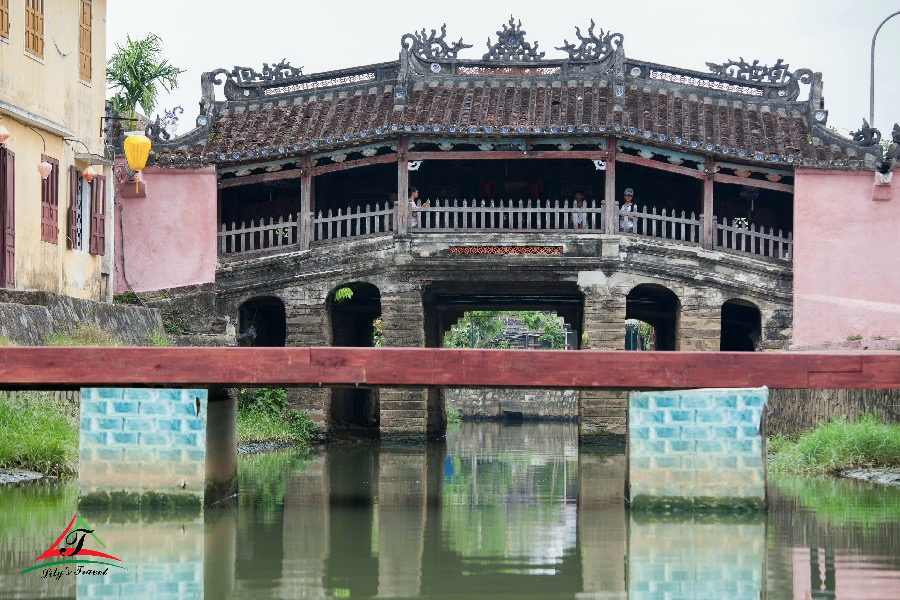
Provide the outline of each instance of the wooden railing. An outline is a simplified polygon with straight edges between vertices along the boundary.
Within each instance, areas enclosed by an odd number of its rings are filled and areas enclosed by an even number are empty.
[[[286,217],[280,217],[277,221],[273,218],[269,218],[269,223],[265,223],[264,219],[260,219],[258,225],[252,218],[248,226],[244,221],[238,226],[232,221],[230,229],[227,224],[223,223],[218,234],[220,255],[248,252],[288,246],[294,246],[298,243],[299,235],[298,228],[299,214],[293,214]]]
[[[735,219],[729,227],[726,217],[719,224],[714,217],[715,245],[716,250],[724,250],[735,251],[747,254],[790,261],[793,254],[793,244],[792,233],[788,232],[786,236],[779,229],[776,235],[774,228],[770,228],[767,234],[763,226],[757,232],[756,225]]]
[[[343,209],[339,208],[335,211],[329,210],[324,216],[321,211],[312,219],[314,235],[311,241],[316,242],[337,242],[343,239],[368,237],[390,233],[396,230],[396,207],[386,203],[382,206],[376,204],[374,208],[369,206]]]
[[[669,214],[664,207],[659,213],[654,206],[650,211],[646,205],[641,210],[637,205],[633,205],[630,210],[626,210],[624,206],[619,208],[619,231],[626,235],[636,235],[697,244],[701,243],[700,234],[702,227],[702,214],[698,218],[693,212],[688,217],[683,210],[680,216],[676,216],[674,208]]]
[[[447,200],[437,199],[415,209],[417,225],[408,231],[414,235],[426,233],[558,231],[599,234],[603,232],[604,204],[590,201],[578,208],[572,201],[530,200]],[[397,230],[397,207],[386,203],[382,205],[342,208],[312,215],[308,222],[310,242],[316,244],[337,243],[341,241],[391,234]],[[689,244],[702,244],[703,216],[634,205],[629,211],[619,206],[617,230],[622,234],[661,239]],[[274,220],[227,225],[223,223],[218,234],[220,255],[236,254],[285,247],[297,247],[302,238],[299,213]],[[781,230],[759,228],[745,221],[719,222],[713,218],[713,247],[718,250],[739,252],[759,257],[790,261],[793,253],[793,241],[791,231],[784,235]]]
[[[582,207],[575,206],[574,201],[526,200],[437,200],[426,200],[429,205],[417,208],[418,229],[412,227],[411,231],[442,233],[464,231],[535,231],[540,230],[587,231],[602,232],[602,206],[592,201],[585,201]]]

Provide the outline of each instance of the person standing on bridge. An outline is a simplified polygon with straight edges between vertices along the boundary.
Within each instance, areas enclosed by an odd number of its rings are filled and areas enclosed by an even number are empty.
[[[585,203],[584,193],[578,190],[575,194],[574,207],[577,210],[571,214],[571,225],[574,230],[583,230],[589,228],[587,213],[584,211]]]
[[[409,186],[409,217],[408,224],[409,228],[416,228],[419,226],[418,213],[417,209],[420,207],[417,203],[419,196],[418,188],[414,186]],[[429,207],[429,202],[426,202],[420,206]]]
[[[622,215],[620,215],[619,222],[619,230],[629,233],[634,233],[634,217]],[[634,212],[634,207],[632,203],[634,193],[632,188],[627,188],[624,192],[624,205],[620,208],[620,212]]]

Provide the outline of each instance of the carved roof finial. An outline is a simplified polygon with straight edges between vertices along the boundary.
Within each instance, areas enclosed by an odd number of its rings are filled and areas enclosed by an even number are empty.
[[[406,34],[401,38],[401,46],[409,49],[419,58],[426,61],[453,60],[458,59],[457,55],[460,50],[473,47],[472,45],[465,44],[461,38],[451,46],[445,41],[446,35],[446,22],[441,27],[441,33],[438,37],[436,30],[432,29],[429,36],[424,27],[420,33]]]
[[[517,24],[512,14],[508,24],[502,25],[502,30],[497,31],[498,41],[492,45],[489,37],[487,41],[488,52],[483,56],[483,60],[512,61],[540,61],[544,56],[545,52],[538,52],[538,43],[534,42],[534,46],[524,40],[525,32],[521,27],[521,20]]]
[[[580,28],[576,26],[576,34],[580,41],[580,45],[576,46],[564,39],[564,45],[555,49],[567,52],[570,60],[585,61],[601,60],[609,55],[621,46],[624,38],[621,33],[604,32],[601,27],[599,38],[594,33],[595,22],[592,18],[587,37],[581,34]]]

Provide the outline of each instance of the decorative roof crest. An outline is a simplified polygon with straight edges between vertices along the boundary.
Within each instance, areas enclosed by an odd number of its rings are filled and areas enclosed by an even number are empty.
[[[721,65],[713,63],[706,63],[712,73],[721,77],[759,83],[778,84],[787,84],[798,79],[801,83],[808,83],[813,73],[808,69],[801,69],[794,73],[790,72],[788,64],[783,63],[783,59],[779,58],[774,66],[760,65],[758,59],[749,64],[741,57],[739,61],[734,61],[730,59]]]
[[[564,45],[555,49],[567,52],[569,56],[569,60],[586,61],[602,60],[620,47],[624,39],[621,33],[604,32],[601,27],[599,39],[594,33],[595,22],[592,18],[587,37],[581,34],[580,28],[576,26],[576,34],[580,41],[580,45],[576,46],[564,39]]]
[[[445,41],[446,33],[446,22],[441,26],[441,33],[438,37],[436,30],[432,29],[429,36],[424,27],[420,33],[406,34],[401,38],[401,45],[405,48],[410,49],[419,58],[426,61],[453,60],[458,59],[457,55],[460,50],[474,46],[463,43],[462,38],[451,46]]]
[[[880,144],[881,140],[881,132],[876,128],[871,127],[867,120],[863,119],[862,127],[856,132],[851,132],[851,136],[854,142],[862,146],[872,146]]]
[[[286,59],[282,60],[270,67],[268,63],[263,63],[263,68],[261,73],[252,68],[236,66],[229,72],[224,69],[219,69],[211,73],[214,77],[221,73],[226,75],[237,84],[244,85],[259,83],[267,83],[276,81],[292,79],[303,75],[302,68],[292,67]]]
[[[545,52],[538,52],[538,45],[536,41],[533,48],[530,43],[524,41],[525,32],[521,27],[521,21],[516,24],[513,16],[511,16],[508,24],[502,24],[502,30],[496,32],[498,36],[498,41],[492,45],[489,37],[487,41],[488,52],[483,56],[483,60],[512,61],[540,61],[544,56]]]

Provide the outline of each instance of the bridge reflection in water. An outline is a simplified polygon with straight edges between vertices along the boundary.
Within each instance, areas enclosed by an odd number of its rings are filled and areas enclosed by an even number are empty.
[[[852,482],[773,479],[769,514],[719,517],[627,512],[622,499],[626,463],[621,450],[578,449],[576,425],[555,423],[512,425],[468,423],[451,432],[446,443],[415,449],[344,443],[310,456],[288,451],[243,457],[240,462],[241,493],[237,506],[210,508],[195,517],[177,518],[159,513],[83,514],[112,553],[129,569],[101,577],[40,579],[40,571],[19,575],[59,532],[75,507],[71,485],[0,489],[5,516],[0,516],[0,597],[26,598],[50,595],[66,597],[347,598],[509,597],[522,598],[889,598],[900,581],[900,526],[893,489]]]

